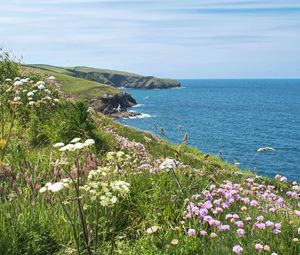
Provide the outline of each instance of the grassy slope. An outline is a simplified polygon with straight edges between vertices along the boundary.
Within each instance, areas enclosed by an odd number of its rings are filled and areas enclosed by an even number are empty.
[[[21,254],[30,255],[55,254],[60,255],[77,253],[66,252],[65,248],[74,248],[74,240],[72,240],[72,230],[58,201],[54,199],[45,202],[42,195],[31,191],[30,180],[39,181],[43,184],[53,179],[50,162],[52,157],[60,155],[51,145],[60,141],[67,143],[75,136],[85,138],[92,138],[96,140],[96,148],[93,152],[101,163],[105,162],[105,154],[110,151],[117,151],[121,149],[113,135],[106,128],[111,128],[119,135],[136,142],[143,144],[154,159],[175,158],[187,166],[186,170],[176,170],[176,179],[171,172],[163,172],[156,174],[151,174],[146,171],[136,175],[133,169],[122,178],[130,183],[130,195],[120,205],[116,206],[116,228],[115,233],[117,237],[116,250],[113,254],[156,254],[213,255],[217,254],[224,255],[232,254],[232,245],[241,244],[245,250],[244,254],[258,254],[254,249],[254,243],[261,243],[276,247],[277,254],[299,254],[300,247],[295,245],[290,241],[297,236],[295,227],[299,225],[299,219],[291,218],[280,212],[272,213],[256,210],[247,205],[249,212],[241,212],[241,204],[234,205],[230,212],[239,214],[242,219],[250,213],[254,220],[258,215],[263,214],[267,220],[282,223],[282,235],[277,236],[271,235],[269,230],[252,232],[245,221],[246,238],[237,238],[236,229],[233,225],[232,230],[227,232],[217,232],[220,237],[214,240],[208,237],[189,237],[186,233],[188,227],[195,227],[198,231],[201,227],[188,221],[183,228],[180,223],[187,200],[194,194],[199,194],[214,184],[218,186],[225,180],[229,180],[235,183],[242,183],[248,176],[256,176],[249,172],[241,171],[236,167],[230,165],[216,157],[211,156],[207,158],[198,150],[184,145],[177,145],[169,143],[151,135],[120,124],[113,121],[102,114],[94,113],[93,117],[94,121],[85,121],[82,115],[86,113],[86,108],[81,111],[76,110],[68,103],[54,112],[45,113],[47,118],[37,125],[33,118],[30,124],[19,123],[13,135],[13,141],[5,158],[15,172],[26,174],[17,185],[22,193],[12,193],[12,200],[6,200],[3,196],[0,205],[0,254]],[[56,76],[63,85],[65,90],[74,95],[94,89],[93,85],[82,85],[87,81],[68,76],[63,69],[55,67],[52,71],[47,70],[46,74]],[[286,198],[287,184],[268,178],[262,178],[256,181],[262,184],[271,184],[276,188],[276,192]],[[108,250],[111,245],[110,234],[104,237],[99,245],[102,254],[109,254]],[[148,235],[145,229],[155,225],[161,226],[162,230],[154,235]],[[39,137],[48,142],[35,145],[31,144],[30,138]],[[101,226],[100,231],[109,231],[109,221]],[[169,246],[173,239],[179,239],[179,246]],[[136,153],[130,149],[122,148],[127,153]],[[269,251],[261,254],[271,254]],[[177,184],[177,177],[181,186]],[[72,213],[76,216],[76,209]]]
[[[55,76],[62,85],[62,89],[68,94],[80,99],[87,99],[96,95],[107,94],[114,94],[119,92],[119,90],[111,86],[104,84],[75,77],[71,76],[70,72],[63,68],[54,66],[44,65],[31,65],[37,67],[39,71],[50,76],[51,75]]]

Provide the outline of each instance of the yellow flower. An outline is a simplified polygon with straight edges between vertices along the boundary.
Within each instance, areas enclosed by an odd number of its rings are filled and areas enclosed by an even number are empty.
[[[4,139],[0,139],[0,150],[2,150],[6,147],[7,143],[8,142]]]

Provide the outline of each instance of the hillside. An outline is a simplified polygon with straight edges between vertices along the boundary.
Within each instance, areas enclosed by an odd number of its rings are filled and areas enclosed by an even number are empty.
[[[43,69],[57,72],[62,73],[76,77],[98,82],[116,87],[134,88],[153,89],[159,89],[176,87],[180,87],[180,83],[178,81],[169,79],[162,79],[151,76],[144,76],[136,74],[125,72],[112,70],[92,68],[88,67],[60,67],[45,65],[31,65]]]
[[[75,77],[69,72],[63,68],[45,65],[30,66],[31,65],[24,68],[31,68],[35,71],[46,76],[46,77],[53,76],[58,80],[62,87],[62,90],[69,96],[78,100],[82,100],[86,102],[97,111],[108,115],[113,114],[118,114],[118,110],[122,113],[126,112],[128,107],[130,107],[136,104],[136,102],[128,93],[124,93],[114,87],[99,82],[91,81],[86,79]]]
[[[0,254],[11,255],[61,255],[65,254],[98,255],[102,254],[149,255],[213,255],[244,254],[251,255],[300,254],[299,236],[300,216],[299,204],[300,185],[281,176],[266,178],[258,176],[254,172],[243,171],[215,156],[205,155],[198,150],[188,146],[188,140],[183,137],[183,144],[171,144],[156,134],[145,133],[118,123],[100,113],[88,109],[85,103],[67,98],[58,85],[60,81],[28,69],[22,72],[11,63],[0,62],[0,115],[1,119],[0,126]]]

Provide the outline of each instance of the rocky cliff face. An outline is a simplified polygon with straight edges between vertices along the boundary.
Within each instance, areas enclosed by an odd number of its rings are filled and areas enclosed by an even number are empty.
[[[105,94],[94,98],[90,100],[90,106],[96,111],[101,112],[107,115],[114,115],[123,113],[127,111],[127,108],[136,105],[136,101],[135,100],[132,96],[127,93],[121,93],[123,92],[113,95]]]
[[[153,89],[163,89],[167,88],[180,87],[181,85],[179,81],[168,79],[161,79],[151,76],[142,76],[131,74],[106,73],[104,72],[83,72],[72,69],[67,70],[72,73],[76,77],[82,78],[102,83],[116,87],[134,88]]]

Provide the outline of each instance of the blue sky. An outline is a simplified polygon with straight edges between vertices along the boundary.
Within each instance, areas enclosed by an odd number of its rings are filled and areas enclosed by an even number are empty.
[[[43,63],[66,66],[82,65],[122,70],[163,77],[186,78],[285,78],[300,77],[300,0],[150,0],[11,0],[7,1],[1,0],[0,29],[0,47],[12,51],[18,56],[23,56],[25,63]]]

